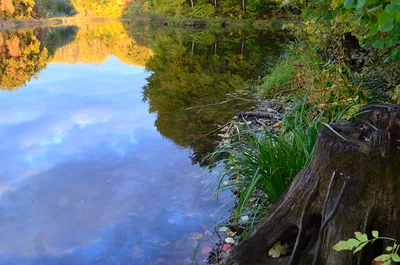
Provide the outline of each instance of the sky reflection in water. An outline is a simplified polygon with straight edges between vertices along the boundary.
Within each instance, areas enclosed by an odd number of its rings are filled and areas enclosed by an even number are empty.
[[[149,74],[139,67],[123,64],[115,57],[111,57],[101,65],[52,63],[26,86],[14,91],[0,91],[0,138],[0,264],[179,264],[191,256],[198,241],[190,239],[193,232],[204,233],[215,220],[210,215],[217,208],[214,202],[195,207],[193,203],[203,186],[197,178],[205,170],[190,163],[190,150],[181,148],[159,134],[154,126],[156,115],[148,113],[148,105],[142,102],[142,89]]]

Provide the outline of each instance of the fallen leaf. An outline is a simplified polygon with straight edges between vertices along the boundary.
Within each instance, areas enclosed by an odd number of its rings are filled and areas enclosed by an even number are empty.
[[[231,237],[227,237],[226,239],[225,237],[225,242],[229,244],[231,244],[235,243],[235,240]]]
[[[203,255],[210,253],[212,250],[212,248],[208,246],[204,247],[201,249],[201,254],[205,254]]]
[[[236,235],[236,232],[228,231],[224,233],[229,237],[232,237]]]
[[[192,235],[191,233],[190,239],[197,240],[201,239],[203,236],[203,234],[199,233],[193,233]]]
[[[370,264],[373,265],[382,265],[385,263],[382,261],[374,261]]]
[[[220,226],[219,231],[223,232],[227,232],[229,230],[228,227],[223,227],[225,226],[221,227]]]
[[[280,128],[282,124],[282,121],[280,121],[276,123],[272,126],[275,128]]]
[[[283,255],[286,255],[288,252],[288,245],[286,244],[284,245],[283,246],[279,240],[269,251],[268,254],[273,258],[278,258]]]
[[[225,252],[226,252],[230,251],[232,247],[230,247],[232,246],[228,244],[224,244],[222,247],[222,251]]]
[[[247,223],[249,221],[249,217],[247,216],[242,216],[241,219],[242,223]]]

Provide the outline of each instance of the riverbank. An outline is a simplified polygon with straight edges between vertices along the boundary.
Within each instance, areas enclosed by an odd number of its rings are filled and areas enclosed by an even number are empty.
[[[9,29],[27,28],[36,27],[50,26],[63,25],[70,25],[79,23],[94,22],[100,22],[118,20],[130,20],[126,18],[102,17],[59,17],[55,18],[31,19],[24,19],[16,20],[18,19],[10,20],[0,20],[0,30]]]
[[[279,26],[282,22],[276,19],[267,20],[247,19],[242,19],[220,18],[201,19],[189,18],[170,18],[165,20],[164,25],[168,26],[177,27],[181,27],[204,28],[226,28],[224,27],[235,28],[250,27],[258,29],[263,28],[271,27],[271,25],[275,25],[279,24]]]

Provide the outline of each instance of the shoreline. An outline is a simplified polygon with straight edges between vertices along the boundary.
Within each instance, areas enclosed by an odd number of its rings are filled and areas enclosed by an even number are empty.
[[[168,18],[164,18],[158,17],[156,24],[172,27],[185,28],[227,28],[248,27],[252,27],[258,29],[269,27],[281,23],[276,20],[258,20],[246,19],[242,20],[225,18],[223,19],[204,19],[182,18],[178,19]],[[134,21],[135,19],[127,17],[82,17],[79,16],[75,17],[62,17],[31,19],[26,19],[0,20],[0,30],[30,28],[50,26],[63,26],[74,25],[78,23],[114,21],[114,20],[125,21]]]
[[[35,27],[52,26],[57,26],[68,25],[85,22],[107,21],[118,20],[126,20],[126,18],[121,18],[99,17],[59,17],[55,18],[32,19],[10,20],[0,20],[0,30],[14,29],[27,28]]]

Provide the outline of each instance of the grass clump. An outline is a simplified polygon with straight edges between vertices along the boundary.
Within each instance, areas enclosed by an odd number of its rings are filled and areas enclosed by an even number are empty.
[[[263,212],[269,205],[277,201],[292,179],[306,165],[310,162],[311,156],[315,143],[322,115],[312,116],[312,110],[301,101],[284,115],[279,133],[273,134],[267,130],[261,131],[256,131],[246,127],[236,126],[237,133],[229,144],[224,144],[210,156],[213,157],[224,157],[223,162],[218,164],[221,168],[219,178],[219,184],[217,188],[217,193],[227,189],[233,190],[237,197],[236,220],[240,220],[241,215],[253,215],[253,220]],[[249,209],[249,202],[257,201],[258,209]]]

